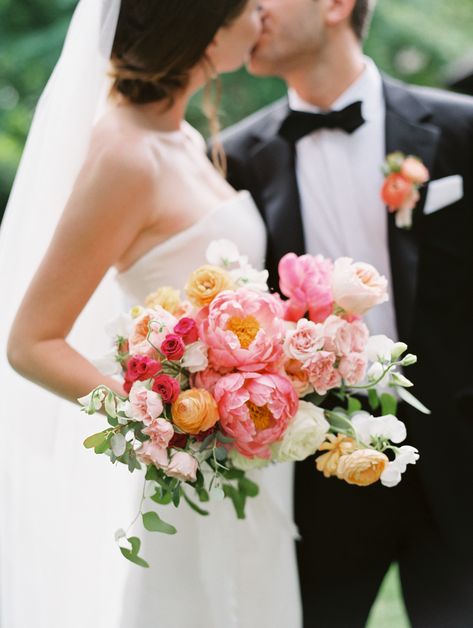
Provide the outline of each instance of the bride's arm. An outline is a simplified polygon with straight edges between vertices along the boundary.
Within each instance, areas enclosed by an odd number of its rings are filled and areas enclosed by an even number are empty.
[[[48,250],[25,296],[17,314],[9,337],[8,358],[13,368],[25,377],[70,400],[76,400],[100,384],[105,384],[121,393],[121,386],[116,380],[102,375],[93,365],[70,346],[65,340],[77,318],[108,269],[117,262],[141,232],[149,226],[151,201],[156,182],[156,164],[145,145],[123,146],[116,144],[90,154],[83,167]]]

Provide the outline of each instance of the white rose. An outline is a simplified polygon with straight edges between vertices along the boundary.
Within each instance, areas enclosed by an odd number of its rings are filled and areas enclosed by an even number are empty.
[[[400,448],[395,460],[389,463],[388,467],[383,472],[380,479],[382,484],[387,487],[395,487],[401,480],[401,476],[406,470],[408,464],[415,464],[420,457],[417,449],[407,445]]]
[[[273,446],[274,459],[278,462],[301,461],[315,453],[324,441],[329,430],[329,424],[325,418],[323,410],[309,402],[299,401],[299,410],[288,427],[281,442],[277,443]]]
[[[336,304],[351,314],[362,315],[374,306],[388,300],[388,286],[387,279],[383,276],[371,265],[361,262],[354,263],[352,259],[347,257],[343,257],[335,260],[332,276],[332,292]]]
[[[394,443],[399,443],[405,440],[407,435],[406,428],[403,422],[393,415],[387,415],[379,417],[374,417],[366,412],[361,412],[354,415],[352,419],[352,424],[357,434],[358,439],[366,445],[370,445],[372,439],[379,437],[388,439]]]
[[[208,366],[208,348],[202,341],[197,341],[187,346],[181,363],[183,367],[187,369],[192,373],[194,373],[205,370]]]
[[[219,239],[211,242],[208,247],[206,253],[206,258],[208,263],[215,266],[221,266],[226,267],[238,262],[240,258],[240,255],[237,246],[232,241],[225,239]]]

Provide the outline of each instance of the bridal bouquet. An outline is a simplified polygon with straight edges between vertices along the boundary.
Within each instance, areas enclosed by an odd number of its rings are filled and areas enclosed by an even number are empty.
[[[146,483],[140,514],[146,530],[173,534],[177,531],[154,511],[142,512],[145,496],[160,505],[185,503],[203,516],[208,514],[203,505],[210,500],[231,499],[238,518],[245,518],[245,501],[258,495],[258,485],[248,477],[248,471],[274,463],[301,460],[318,453],[313,470],[362,487],[380,481],[386,486],[397,485],[408,463],[415,463],[419,455],[413,447],[399,445],[406,437],[405,425],[395,416],[398,396],[420,406],[406,388],[412,385],[399,369],[415,362],[406,345],[383,336],[371,336],[361,318],[368,310],[387,300],[387,282],[372,266],[343,257],[333,262],[320,256],[287,254],[280,262],[280,287],[287,300],[268,292],[266,271],[256,271],[229,240],[213,241],[207,250],[207,264],[195,270],[187,280],[185,300],[173,287],[161,287],[117,321],[111,331],[115,343],[110,366],[122,377],[125,396],[101,385],[80,401],[86,414],[104,411],[109,427],[85,440],[85,447],[127,466],[131,472],[144,467]],[[141,566],[148,565],[139,555],[140,540],[121,531],[118,535],[122,555]],[[358,393],[364,394],[374,415],[363,410]]]

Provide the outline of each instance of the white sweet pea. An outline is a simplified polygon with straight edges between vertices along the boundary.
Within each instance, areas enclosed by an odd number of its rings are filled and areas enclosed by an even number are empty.
[[[232,241],[225,239],[219,239],[211,242],[207,248],[206,255],[207,262],[212,265],[227,267],[239,261],[240,255],[237,246]]]
[[[391,339],[384,335],[374,335],[369,337],[366,347],[366,353],[369,361],[374,362],[380,362],[382,363],[391,361],[392,351],[395,344]]]
[[[412,387],[413,383],[403,375],[402,374],[395,371],[391,371],[391,381],[392,385],[403,387]]]
[[[208,348],[202,341],[197,341],[187,346],[181,362],[181,365],[192,373],[194,373],[205,370],[208,366]]]
[[[125,338],[129,336],[132,330],[133,326],[133,321],[132,317],[130,313],[121,313],[118,317],[108,322],[105,327],[105,330],[108,335],[114,339],[118,336]]]
[[[237,287],[245,287],[249,289],[264,292],[268,292],[268,287],[267,283],[269,274],[267,270],[259,271],[254,268],[249,264],[242,264],[241,266],[230,271],[230,274]]]
[[[309,456],[315,453],[324,441],[329,430],[330,426],[325,418],[323,410],[309,402],[299,401],[299,409],[289,425],[284,435],[283,440],[273,446],[274,459],[278,462],[300,461],[304,460]]]
[[[86,413],[91,414],[100,410],[107,395],[107,391],[102,388],[98,388],[93,390],[93,391],[84,397],[78,398],[78,402],[84,407]]]
[[[115,350],[112,350],[100,358],[93,359],[92,362],[94,365],[103,375],[110,376],[116,375],[121,373],[121,366],[117,359]]]
[[[407,445],[400,448],[394,461],[390,462],[387,468],[383,472],[380,479],[382,484],[387,487],[395,487],[401,480],[401,476],[406,470],[408,464],[415,464],[420,457],[417,449]]]
[[[352,424],[359,440],[367,445],[371,443],[372,439],[379,437],[388,439],[394,443],[399,443],[405,440],[407,435],[406,428],[403,422],[393,415],[387,415],[380,417],[374,417],[366,412],[359,412],[352,417]]]

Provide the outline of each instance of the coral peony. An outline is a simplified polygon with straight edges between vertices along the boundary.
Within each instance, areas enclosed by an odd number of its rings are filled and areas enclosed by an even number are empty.
[[[243,288],[234,292],[228,291],[219,294],[209,307],[208,318],[204,318],[200,324],[200,335],[209,348],[209,365],[215,368],[237,368],[241,370],[256,371],[263,370],[277,363],[282,355],[282,345],[284,333],[284,324],[282,318],[284,311],[282,301],[276,296]]]
[[[228,375],[221,378],[215,386],[214,394],[218,404],[220,416],[220,423],[226,432],[235,439],[235,445],[240,453],[251,458],[255,456],[262,458],[268,458],[272,455],[269,445],[281,439],[292,417],[296,414],[298,407],[298,400],[297,395],[291,383],[285,376],[269,373],[240,372]]]

